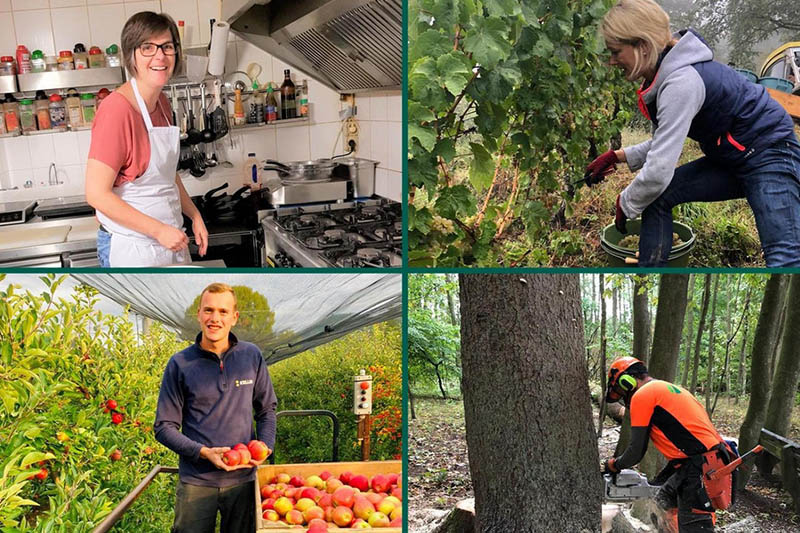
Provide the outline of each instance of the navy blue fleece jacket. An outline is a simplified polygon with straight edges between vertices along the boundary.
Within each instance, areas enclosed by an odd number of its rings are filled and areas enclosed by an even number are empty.
[[[246,444],[254,438],[263,441],[272,449],[275,443],[277,401],[266,364],[259,349],[251,343],[241,342],[231,332],[229,349],[219,356],[200,347],[200,334],[194,344],[172,356],[165,369],[160,390],[154,427],[155,439],[179,455],[179,479],[188,484],[216,487],[227,487],[255,479],[255,469],[241,469],[229,472],[221,470],[199,455],[201,447],[232,447],[238,443]],[[256,422],[256,431],[252,430],[254,418]]]

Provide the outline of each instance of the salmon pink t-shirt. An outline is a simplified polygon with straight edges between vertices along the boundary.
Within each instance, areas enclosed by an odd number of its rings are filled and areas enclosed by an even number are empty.
[[[118,173],[113,186],[133,181],[144,173],[149,166],[150,154],[150,145],[145,123],[138,107],[134,107],[119,91],[114,91],[103,100],[93,121],[91,140],[88,158],[103,162]],[[166,95],[162,93],[154,111],[149,114],[154,127],[162,127],[171,125],[171,109]]]

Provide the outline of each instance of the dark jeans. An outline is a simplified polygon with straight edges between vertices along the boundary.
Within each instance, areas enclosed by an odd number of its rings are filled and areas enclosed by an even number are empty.
[[[666,510],[677,508],[679,533],[714,533],[713,507],[702,483],[702,468],[690,462],[675,470],[670,464],[657,477],[654,483],[659,484],[664,481],[656,497],[657,504]]]
[[[254,480],[243,484],[220,488],[191,485],[178,481],[175,516],[172,533],[214,533],[217,511],[221,513],[221,526],[220,533],[255,533],[255,517]]]
[[[642,214],[639,267],[661,267],[666,265],[672,241],[672,207],[689,202],[710,202],[746,198],[753,211],[767,267],[800,267],[800,144],[794,139],[779,142],[749,159],[738,168],[727,167],[703,157],[677,168],[669,186]]]

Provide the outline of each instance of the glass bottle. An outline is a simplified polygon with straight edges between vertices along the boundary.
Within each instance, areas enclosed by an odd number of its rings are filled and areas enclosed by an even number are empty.
[[[290,70],[286,69],[284,72],[285,78],[280,90],[281,90],[281,119],[287,119],[296,118],[297,116],[295,93],[295,86],[290,77]]]

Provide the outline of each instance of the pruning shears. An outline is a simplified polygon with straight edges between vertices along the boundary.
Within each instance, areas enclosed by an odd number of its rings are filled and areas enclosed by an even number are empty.
[[[586,172],[586,174],[581,178],[571,183],[572,186],[577,185],[583,182],[588,184],[587,179],[590,175],[591,177],[591,172]]]

